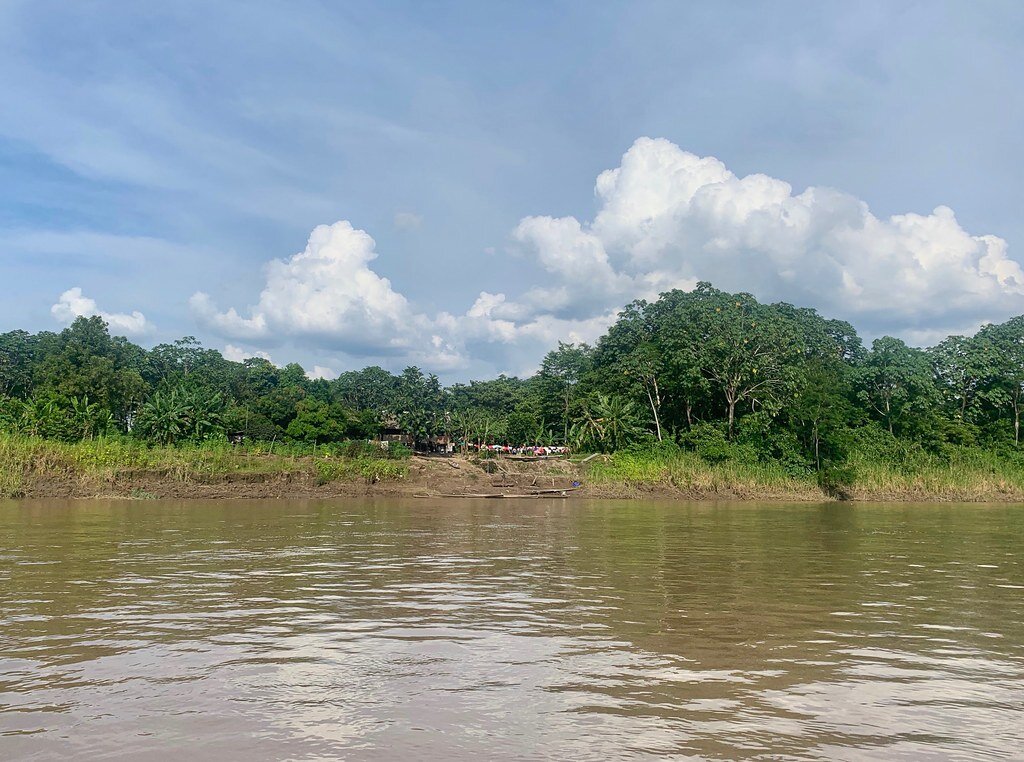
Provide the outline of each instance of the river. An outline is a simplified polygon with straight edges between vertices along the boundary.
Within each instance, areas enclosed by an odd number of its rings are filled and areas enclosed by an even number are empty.
[[[560,759],[673,758],[724,759],[1021,759],[1024,754],[1024,506],[965,505],[792,505],[570,501],[465,501],[0,502],[0,759],[246,760],[313,759]]]

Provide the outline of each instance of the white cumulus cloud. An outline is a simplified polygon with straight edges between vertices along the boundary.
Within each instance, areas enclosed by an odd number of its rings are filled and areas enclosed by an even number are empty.
[[[228,360],[234,362],[240,362],[252,358],[261,358],[273,363],[271,356],[267,352],[258,350],[249,350],[227,343],[222,353],[223,357]]]
[[[1024,270],[1008,255],[1006,241],[991,235],[972,236],[960,226],[952,210],[941,205],[929,214],[903,214],[880,219],[858,198],[830,188],[811,187],[797,194],[787,182],[761,174],[738,177],[716,158],[696,156],[663,139],[641,138],[626,152],[619,167],[600,173],[595,190],[600,207],[593,219],[530,217],[521,222],[514,236],[559,283],[545,287],[544,294],[567,293],[562,302],[566,316],[586,317],[639,296],[651,296],[670,287],[690,288],[698,280],[708,280],[727,289],[750,291],[765,299],[780,299],[814,306],[868,328],[910,335],[925,329],[939,332],[1020,311],[1024,303]],[[526,304],[538,301],[527,293]]]
[[[928,214],[909,213],[880,219],[858,198],[830,188],[810,187],[797,194],[787,182],[761,174],[738,177],[715,157],[698,157],[663,139],[641,138],[625,153],[618,167],[600,173],[596,182],[597,209],[591,220],[542,216],[525,217],[510,234],[515,247],[534,258],[542,273],[541,281],[510,294],[481,290],[462,313],[427,315],[371,267],[377,255],[373,238],[344,221],[315,228],[303,252],[267,264],[265,285],[256,302],[245,310],[221,309],[203,291],[193,295],[190,305],[201,322],[224,338],[245,343],[290,341],[351,358],[379,358],[393,366],[410,362],[438,372],[487,367],[529,370],[559,341],[595,341],[625,303],[637,298],[651,299],[671,288],[690,289],[701,279],[726,289],[748,291],[765,300],[783,300],[819,308],[824,314],[848,319],[868,335],[888,332],[919,342],[1024,311],[1024,272],[1001,238],[965,232],[950,209],[942,205]],[[317,365],[313,377],[333,375],[335,371]]]
[[[73,287],[63,292],[56,303],[51,306],[51,315],[61,323],[69,324],[79,317],[100,316],[109,326],[111,333],[118,335],[141,336],[152,332],[154,327],[139,310],[128,313],[110,313],[100,310],[95,300],[84,295],[80,287]]]
[[[537,308],[507,301],[505,295],[483,292],[463,315],[444,312],[431,316],[417,310],[370,266],[376,254],[373,238],[344,221],[314,229],[304,250],[286,260],[275,260],[266,265],[266,283],[256,303],[242,312],[234,307],[219,309],[208,294],[198,291],[189,300],[194,313],[205,326],[226,339],[243,343],[292,341],[355,358],[382,358],[390,365],[416,364],[432,371],[443,372],[466,368],[473,360],[526,367],[535,365],[541,354],[560,340],[595,340],[614,317],[614,309],[581,321],[537,312]],[[224,356],[238,360],[254,354],[228,343]],[[331,368],[315,366],[313,377],[335,375]]]
[[[206,293],[198,292],[190,299],[191,308],[204,324],[226,337],[239,340],[270,339],[285,337],[304,339],[314,344],[340,348],[354,355],[377,355],[398,354],[410,350],[413,342],[414,315],[406,298],[392,289],[390,282],[373,271],[368,264],[377,256],[373,239],[364,231],[355,229],[346,221],[314,228],[304,250],[285,260],[275,260],[266,265],[266,284],[257,301],[244,315],[234,308],[221,312]]]
[[[314,365],[312,371],[307,372],[307,376],[311,379],[315,380],[320,379],[330,380],[337,378],[338,374],[336,371],[329,367]]]

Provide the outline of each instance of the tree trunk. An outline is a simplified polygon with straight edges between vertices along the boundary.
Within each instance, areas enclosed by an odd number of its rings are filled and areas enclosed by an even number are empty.
[[[566,387],[565,400],[564,427],[564,433],[563,444],[568,445],[568,425],[570,405],[570,396],[568,384]]]
[[[731,441],[733,437],[736,400],[731,397],[731,395],[727,395],[728,411],[727,409],[728,417],[728,437]]]
[[[654,396],[657,402],[657,405],[660,411],[661,399],[656,376],[652,376],[652,383],[654,390]],[[656,412],[656,423],[659,441],[662,441],[662,429],[661,429],[659,417]]]
[[[819,472],[821,469],[820,455],[819,446],[820,442],[817,424],[815,423],[813,430],[814,448],[816,463],[816,467]]]
[[[649,388],[648,388],[647,393],[654,417],[654,421],[656,425],[656,430],[659,443],[663,440],[657,406]]]

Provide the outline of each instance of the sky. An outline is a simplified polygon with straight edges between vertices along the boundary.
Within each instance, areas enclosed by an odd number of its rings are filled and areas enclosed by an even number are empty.
[[[704,280],[769,301],[789,301],[853,323],[867,339],[890,333],[921,346],[1024,312],[1024,89],[1024,4],[1016,2],[465,2],[132,2],[0,0],[0,330],[58,330],[79,315],[101,314],[113,332],[148,346],[191,334],[232,359],[262,355],[324,377],[376,363],[395,371],[413,363],[448,380],[531,373],[557,341],[594,341],[626,303]]]

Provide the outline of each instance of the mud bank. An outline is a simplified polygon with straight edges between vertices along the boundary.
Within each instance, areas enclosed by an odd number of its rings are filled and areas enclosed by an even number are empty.
[[[27,469],[15,496],[29,498],[210,499],[404,497],[553,497],[586,498],[708,500],[742,500],[816,502],[837,500],[808,479],[770,484],[744,481],[695,483],[617,481],[594,474],[588,464],[568,461],[520,462],[498,459],[416,457],[407,462],[403,475],[386,478],[324,478],[321,460],[294,459],[287,470],[207,473],[176,469],[111,469],[92,471]],[[1018,489],[1006,487],[974,491],[929,489],[926,485],[908,485],[902,489],[868,489],[851,487],[844,499],[854,501],[955,502],[1024,502],[1024,497]]]
[[[21,479],[18,496],[28,498],[124,498],[131,499],[164,498],[192,499],[315,498],[381,496],[505,495],[535,496],[546,491],[582,492],[579,468],[567,462],[549,463],[516,463],[457,458],[421,457],[415,456],[406,465],[404,475],[393,475],[386,478],[325,478],[322,460],[298,458],[291,461],[287,470],[210,473],[158,469],[140,470],[109,469],[102,472],[64,470],[56,473],[29,469]],[[604,496],[600,490],[587,490],[589,496]]]

